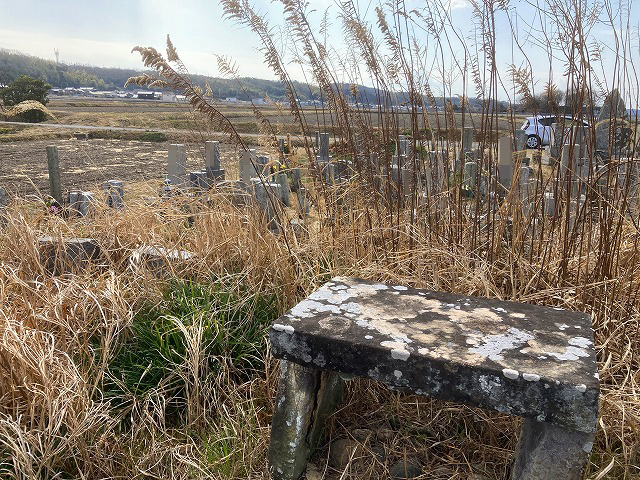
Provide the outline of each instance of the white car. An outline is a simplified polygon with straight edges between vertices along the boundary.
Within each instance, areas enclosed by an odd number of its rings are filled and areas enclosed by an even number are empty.
[[[552,124],[560,122],[563,122],[566,128],[573,126],[589,127],[588,123],[581,120],[569,117],[559,118],[554,115],[548,115],[546,116],[536,116],[526,118],[521,128],[527,135],[526,144],[527,148],[537,149],[550,144],[552,137]]]

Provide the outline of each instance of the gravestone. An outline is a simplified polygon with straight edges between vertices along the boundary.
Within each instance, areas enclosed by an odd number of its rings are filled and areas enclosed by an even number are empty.
[[[119,209],[124,208],[124,192],[123,188],[124,184],[122,181],[116,180],[108,180],[102,184],[102,188],[106,193],[106,205],[112,208]]]
[[[207,189],[212,187],[213,183],[213,179],[209,175],[207,170],[203,170],[199,171],[189,172],[189,183],[192,188]]]
[[[286,207],[290,207],[291,205],[290,197],[291,193],[291,188],[290,190],[287,174],[283,172],[275,174],[276,182],[280,186],[279,190],[281,197],[280,199]]]
[[[533,174],[533,169],[528,166],[521,166],[518,179],[518,195],[524,205],[528,205],[529,193],[530,179]]]
[[[221,167],[220,150],[218,141],[207,141],[205,144],[205,170],[209,178],[214,180],[221,181],[225,180],[225,170]]]
[[[256,157],[256,165],[258,169],[258,174],[261,176],[267,176],[271,174],[270,160],[268,156],[260,155]]]
[[[308,215],[310,210],[309,201],[307,195],[306,189],[304,186],[300,186],[296,193],[296,198],[297,208],[298,212],[304,216]]]
[[[545,192],[544,195],[544,212],[546,216],[554,217],[555,213],[555,200],[554,193],[552,192]]]
[[[627,114],[624,100],[620,96],[618,89],[613,89],[606,97],[600,110],[597,121],[599,122],[616,118],[624,118]]]
[[[302,185],[302,181],[301,172],[300,168],[293,168],[290,170],[291,174],[291,178],[292,180],[291,185],[291,189],[293,192],[297,192],[297,191]]]
[[[9,195],[7,191],[4,187],[0,187],[0,209],[6,208],[8,205],[10,200]]]
[[[85,217],[92,213],[94,213],[97,202],[93,193],[89,191],[73,191],[69,193],[68,201],[69,206],[77,215]]]
[[[187,183],[186,154],[186,148],[184,144],[170,144],[168,150],[168,171],[167,180],[169,180],[170,184],[179,188],[185,187]]]
[[[469,152],[472,152],[473,148],[473,128],[469,127],[465,127],[462,132],[461,145],[461,149],[459,157],[460,159],[464,158],[464,155]]]
[[[75,273],[85,270],[95,263],[100,257],[100,249],[97,240],[89,238],[59,238],[48,236],[37,239],[41,260],[47,270],[54,275],[61,275],[67,273]]]
[[[239,159],[239,171],[240,181],[247,185],[251,185],[251,179],[255,177],[258,173],[254,166],[257,162],[256,157],[256,152],[254,149],[250,149],[242,152]]]
[[[524,130],[520,129],[516,129],[515,138],[515,145],[516,151],[525,150],[526,148],[526,144],[528,136],[526,132]]]
[[[510,189],[513,176],[512,153],[512,146],[510,137],[505,136],[498,139],[498,173],[499,181],[507,191]]]
[[[468,191],[469,191],[471,196],[476,195],[476,186],[478,170],[478,166],[477,162],[473,161],[467,161],[464,165],[463,188]]]
[[[259,178],[251,178],[251,188],[252,188],[256,204],[258,208],[264,217],[269,230],[274,233],[278,233],[280,228],[277,222],[276,202],[277,202],[281,199],[280,184],[267,182]]]

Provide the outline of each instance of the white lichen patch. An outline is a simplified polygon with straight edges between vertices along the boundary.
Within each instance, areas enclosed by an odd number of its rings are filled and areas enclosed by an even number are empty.
[[[408,288],[404,286],[393,286],[394,289],[400,291],[406,291]]]
[[[519,377],[519,373],[517,370],[506,368],[505,367],[502,371],[504,376],[507,378],[514,380],[518,378]]]
[[[592,451],[593,447],[593,442],[586,442],[582,447],[583,451],[587,453],[589,453]]]
[[[599,373],[597,372],[595,373],[594,374],[594,378],[599,380],[600,376],[599,378]]]
[[[582,393],[586,392],[586,385],[584,384],[580,384],[575,386],[575,389]]]
[[[524,313],[520,312],[510,312],[509,315],[510,317],[520,319],[525,319],[526,317],[526,315]]]
[[[484,392],[490,393],[494,388],[502,386],[499,378],[486,375],[480,375],[478,380],[479,380],[480,387]]]
[[[380,343],[384,347],[390,349],[391,357],[395,359],[406,361],[410,355],[410,351],[406,348],[406,344],[401,342],[389,341],[384,341]]]
[[[398,370],[394,370],[394,376],[398,379],[400,379],[402,376],[402,372]]]
[[[507,312],[504,308],[500,307],[494,307],[493,310],[501,313],[507,313]]]
[[[570,327],[569,326],[569,325],[562,323],[555,323],[556,326],[559,330],[563,331]]]
[[[569,339],[568,343],[570,345],[582,348],[585,348],[592,344],[591,340],[587,338],[583,337],[574,337]]]
[[[289,314],[290,318],[298,319],[303,318],[309,318],[314,316],[319,313],[327,312],[337,314],[341,312],[340,308],[336,305],[327,304],[308,299],[301,302],[292,308]]]
[[[519,348],[529,340],[535,338],[529,333],[512,327],[505,333],[484,336],[482,344],[468,349],[469,352],[481,355],[495,361],[499,361],[503,360],[503,352],[513,350]]]
[[[541,377],[537,374],[527,373],[523,373],[522,375],[524,380],[531,382],[535,382],[539,381]]]
[[[288,325],[284,325],[276,323],[275,322],[272,326],[272,328],[276,331],[281,331],[289,334],[293,334],[295,330],[293,326]]]
[[[364,338],[368,340],[369,340],[373,339],[373,336],[369,335],[365,335],[365,337]]]
[[[573,346],[568,346],[564,352],[545,352],[546,354],[555,358],[561,361],[570,361],[577,360],[581,357],[586,357],[590,354],[585,350],[581,348]]]

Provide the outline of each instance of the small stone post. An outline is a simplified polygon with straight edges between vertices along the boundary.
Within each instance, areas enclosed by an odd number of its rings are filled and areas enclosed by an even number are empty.
[[[48,169],[51,195],[60,206],[63,203],[61,187],[61,178],[60,171],[58,150],[57,146],[47,146],[46,148],[48,164]]]
[[[170,182],[170,184],[179,187],[183,187],[187,182],[186,157],[186,149],[184,144],[170,144],[168,151],[168,173],[167,178]]]

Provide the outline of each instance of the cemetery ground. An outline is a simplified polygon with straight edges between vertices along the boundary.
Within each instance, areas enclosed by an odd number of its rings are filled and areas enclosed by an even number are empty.
[[[1,143],[0,177],[12,196],[0,222],[0,478],[268,478],[267,449],[279,368],[269,351],[268,327],[277,317],[335,275],[352,276],[389,283],[566,308],[593,314],[601,387],[598,431],[584,477],[638,479],[640,459],[640,407],[637,401],[638,314],[633,298],[639,289],[637,231],[631,218],[611,224],[561,223],[561,215],[536,217],[534,236],[515,194],[507,197],[491,228],[497,241],[491,245],[473,214],[474,199],[461,199],[459,188],[438,194],[431,206],[420,210],[420,224],[412,224],[410,209],[371,207],[371,192],[355,182],[346,189],[307,182],[313,203],[310,218],[291,207],[283,208],[280,234],[271,233],[258,213],[222,191],[200,196],[157,197],[161,182],[167,172],[167,146],[179,138],[157,143],[108,138],[79,139],[66,137]],[[327,436],[306,472],[306,479],[390,478],[393,472],[416,471],[416,479],[507,479],[521,422],[512,416],[392,391],[370,380],[347,381],[346,399],[328,424]],[[42,200],[48,192],[45,146],[57,144],[65,189],[93,189],[101,200],[87,217],[51,214]],[[60,255],[63,238],[92,238],[101,252],[95,260],[56,274],[38,246],[44,236],[52,237]],[[144,245],[191,253],[153,269],[135,256]],[[106,207],[97,187],[104,179],[125,180],[125,209]],[[221,161],[229,179],[239,177],[237,149],[221,144]],[[194,139],[187,147],[188,167],[201,167],[204,147]],[[594,252],[603,232],[616,232],[616,241]],[[90,103],[75,120],[88,122]],[[548,179],[555,170],[542,166]]]

